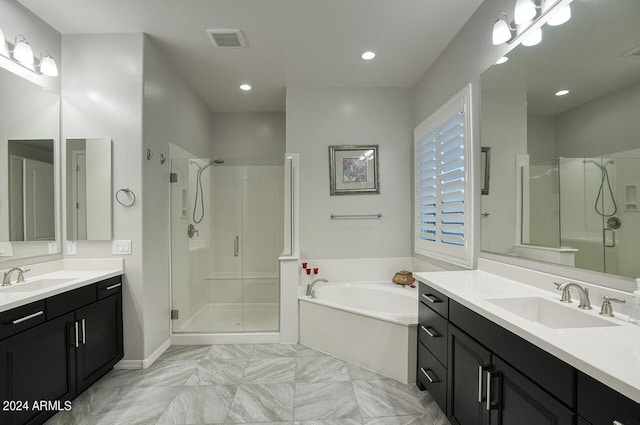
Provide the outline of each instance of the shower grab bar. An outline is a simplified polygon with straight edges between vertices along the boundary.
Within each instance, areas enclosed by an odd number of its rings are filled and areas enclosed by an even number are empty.
[[[380,219],[383,215],[379,213],[377,214],[347,214],[341,215],[335,214],[331,214],[330,219]]]
[[[237,236],[235,236],[234,241],[234,256],[237,257],[239,256],[239,237]]]

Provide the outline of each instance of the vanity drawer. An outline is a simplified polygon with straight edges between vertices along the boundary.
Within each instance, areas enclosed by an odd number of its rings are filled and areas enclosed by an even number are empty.
[[[422,343],[418,343],[418,363],[417,378],[422,385],[426,388],[443,411],[446,411],[447,377],[447,370]]]
[[[28,329],[45,321],[45,302],[42,300],[22,306],[0,313],[0,340],[8,337]]]
[[[640,424],[640,404],[624,396],[607,386],[584,374],[579,372],[577,380],[577,406],[578,414],[594,425],[608,425],[617,422],[622,425],[635,425]]]
[[[91,284],[86,286],[57,295],[50,297],[46,299],[46,315],[47,320],[51,319],[72,311],[96,301],[96,284]]]
[[[97,283],[97,300],[102,299],[109,296],[122,292],[122,276],[117,276]]]
[[[419,300],[430,308],[437,312],[445,318],[448,318],[449,308],[448,297],[432,288],[424,283],[419,281]]]
[[[429,308],[421,301],[419,307],[419,318],[418,331],[419,339],[435,356],[443,365],[447,366],[447,361],[448,321],[434,311]]]

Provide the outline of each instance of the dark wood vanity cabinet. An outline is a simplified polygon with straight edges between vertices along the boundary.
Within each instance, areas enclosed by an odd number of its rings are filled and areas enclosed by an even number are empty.
[[[419,283],[419,300],[418,349],[417,386],[422,390],[427,389],[433,397],[437,404],[444,410],[446,409],[447,391],[447,378],[448,298],[424,284]]]
[[[109,371],[123,356],[121,276],[103,281],[82,287],[35,303],[39,309],[24,316],[26,306],[0,313],[1,326],[10,326],[15,320],[23,328],[32,320],[37,323],[0,341],[0,424],[25,424],[34,425],[42,423],[57,412],[71,406],[70,401]],[[111,286],[107,294],[99,289]],[[12,318],[19,312],[21,317]]]
[[[438,299],[447,301],[447,307],[439,306],[447,315],[447,360],[442,366],[447,370],[446,397],[434,397],[453,425],[640,425],[640,405],[582,373],[550,354],[507,330],[439,293]],[[418,357],[418,388],[431,391],[435,384],[425,381],[422,370],[430,360],[423,352],[431,353],[432,363],[438,359],[433,350],[427,350],[424,338],[419,330]],[[433,294],[438,292],[420,282],[419,328],[425,323],[435,323],[428,312],[424,315],[423,310],[426,306],[422,300],[422,294]]]

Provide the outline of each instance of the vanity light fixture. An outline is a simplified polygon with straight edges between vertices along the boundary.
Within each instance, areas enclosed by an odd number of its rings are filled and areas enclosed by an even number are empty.
[[[34,60],[32,48],[26,40],[24,36],[19,34],[20,35],[16,35],[13,49],[12,54],[14,59],[24,65],[34,65]]]
[[[571,17],[570,4],[572,0],[516,0],[513,22],[510,22],[506,12],[501,12],[493,26],[492,37],[493,45],[499,45],[505,43],[513,44],[520,40],[524,46],[531,46],[537,44],[541,41],[542,37],[540,28],[545,24],[541,22],[541,18],[548,17],[547,23],[551,26],[558,26],[568,21]]]
[[[558,91],[554,94],[557,96],[564,96],[571,92],[570,91],[566,89],[563,89]]]
[[[517,25],[522,25],[530,23],[536,16],[538,7],[533,0],[517,0],[515,5],[514,16],[514,23]]]
[[[494,45],[497,45],[505,43],[511,39],[515,33],[515,29],[510,25],[508,21],[508,17],[506,13],[503,12],[498,15],[496,22],[494,24],[492,34],[492,40]]]
[[[563,24],[570,20],[571,16],[571,10],[570,5],[568,5],[558,10],[557,10],[547,22],[548,26],[558,26]]]
[[[509,59],[507,56],[504,56],[500,58],[494,63],[497,65],[498,65],[506,63]]]
[[[242,90],[245,91],[250,91],[252,88],[252,86],[248,84],[242,84],[238,87]]]
[[[57,65],[55,61],[49,53],[42,53],[39,61],[38,68],[43,75],[55,77],[58,76],[58,72]]]
[[[59,75],[57,65],[52,56],[47,52],[41,53],[39,60],[34,57],[32,48],[23,35],[19,34],[15,36],[13,45],[5,39],[3,31],[0,28],[0,54],[17,64],[37,75],[42,75],[56,77]]]
[[[367,52],[362,53],[361,58],[366,61],[369,61],[375,58],[376,55],[375,52],[369,51],[365,51]]]
[[[527,47],[534,46],[540,43],[542,39],[542,30],[541,28],[538,28],[531,30],[523,40],[522,45]]]

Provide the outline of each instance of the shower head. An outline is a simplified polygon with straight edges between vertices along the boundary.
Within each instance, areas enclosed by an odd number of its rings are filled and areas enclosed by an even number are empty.
[[[219,165],[224,163],[224,160],[220,159],[215,159],[204,166],[200,166],[200,164],[194,160],[191,160],[191,164],[195,164],[199,169],[199,171],[203,171],[213,165]]]
[[[609,164],[615,164],[615,160],[614,159],[610,159],[607,161],[602,165],[597,161],[592,159],[584,159],[583,162],[584,164],[591,163],[592,163],[602,170],[604,171]]]

